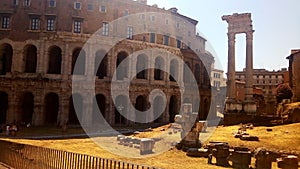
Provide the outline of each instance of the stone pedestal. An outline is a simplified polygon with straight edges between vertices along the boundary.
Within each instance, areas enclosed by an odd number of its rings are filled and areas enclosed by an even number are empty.
[[[142,140],[141,138],[140,145],[140,154],[142,155],[149,154],[153,153],[153,150],[155,142],[153,139],[143,138]]]
[[[298,160],[297,156],[291,155],[288,156],[278,160],[278,168],[287,169],[298,169]]]
[[[256,158],[255,165],[256,169],[271,169],[272,165],[272,158],[270,154],[265,150],[267,149],[260,148],[256,150],[255,149],[254,156]]]
[[[219,166],[229,166],[228,162],[229,152],[229,146],[226,144],[220,143],[219,145],[218,143],[213,146],[216,147],[212,150],[212,154],[216,159],[216,165]]]
[[[232,162],[232,167],[238,169],[249,169],[249,165],[251,164],[251,151],[234,151],[230,157],[230,159]]]

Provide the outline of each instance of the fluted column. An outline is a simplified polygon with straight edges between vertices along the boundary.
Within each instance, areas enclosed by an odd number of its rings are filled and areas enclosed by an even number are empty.
[[[250,31],[246,33],[246,79],[245,83],[246,87],[245,96],[246,101],[249,101],[253,99],[253,44],[253,31]]]
[[[236,97],[236,91],[235,74],[235,33],[228,33],[228,62],[227,83],[227,95],[228,99],[235,99]]]

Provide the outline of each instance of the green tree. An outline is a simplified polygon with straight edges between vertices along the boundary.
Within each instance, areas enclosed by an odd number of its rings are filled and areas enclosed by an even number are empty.
[[[291,99],[293,95],[293,94],[292,90],[288,84],[280,84],[276,89],[276,97],[277,103],[281,103],[283,99]]]

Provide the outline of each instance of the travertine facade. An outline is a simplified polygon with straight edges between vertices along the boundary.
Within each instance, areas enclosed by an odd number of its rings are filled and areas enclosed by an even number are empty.
[[[289,60],[289,84],[293,91],[293,99],[292,97],[293,102],[299,102],[300,100],[300,64],[300,49],[293,49],[295,50],[291,50],[291,54],[286,58]]]
[[[62,1],[48,0],[33,1],[21,0],[14,1],[8,0],[0,0],[1,27],[0,32],[0,123],[21,122],[30,122],[34,125],[61,125],[67,122],[71,124],[78,124],[78,117],[86,124],[92,124],[97,121],[96,109],[97,105],[106,121],[113,125],[127,125],[133,123],[120,115],[120,111],[133,112],[126,105],[131,104],[138,110],[143,111],[147,110],[151,104],[159,106],[164,98],[158,95],[151,95],[152,90],[159,88],[166,94],[167,105],[160,117],[154,121],[160,123],[173,122],[173,117],[179,112],[181,102],[191,102],[195,105],[193,111],[197,111],[202,119],[206,117],[210,107],[210,84],[209,75],[213,57],[205,49],[205,39],[195,33],[197,21],[182,15],[178,13],[176,8],[166,10],[146,5],[147,1],[117,0],[87,0],[66,0]],[[130,82],[130,100],[124,99],[123,89],[112,89],[121,94],[115,99],[117,106],[113,102],[111,96],[111,82],[117,66],[129,55],[138,58],[126,64],[128,68],[136,67],[138,69],[146,64],[159,65],[165,70],[176,72],[178,83],[174,82],[174,78],[159,69],[148,69],[137,74],[135,78]],[[187,67],[192,71],[198,84],[200,100],[195,99],[193,91],[189,91],[190,77],[185,74]],[[123,68],[116,78],[120,81],[129,81],[128,77],[130,73],[135,73]],[[162,55],[158,53],[146,54],[142,50],[154,48],[165,51]],[[89,38],[99,29],[99,41],[88,42]],[[83,84],[87,82],[95,83],[95,88],[86,88]],[[181,96],[181,83],[185,84],[186,95]],[[80,86],[79,92],[71,92],[74,84]],[[119,42],[112,44],[119,36],[126,37]],[[78,69],[74,72],[75,62],[81,61]],[[135,20],[125,19],[135,13]],[[74,108],[73,101],[77,101],[75,105],[78,116],[77,118]],[[72,83],[72,77],[76,76],[77,83]],[[124,18],[118,22],[112,22],[122,17]],[[171,54],[177,56],[177,58],[171,58]],[[141,51],[138,56],[137,51]]]

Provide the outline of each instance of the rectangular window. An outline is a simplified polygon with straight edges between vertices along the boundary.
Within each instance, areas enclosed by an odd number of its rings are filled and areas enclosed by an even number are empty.
[[[54,0],[49,0],[49,7],[55,7],[56,5],[56,1]]]
[[[128,27],[127,30],[127,39],[133,39],[133,27]]]
[[[16,6],[19,4],[19,0],[13,0],[13,5]]]
[[[90,11],[94,10],[93,9],[93,4],[88,4],[87,9]]]
[[[100,12],[101,12],[105,13],[106,11],[106,6],[102,5],[100,7]]]
[[[3,29],[7,29],[10,28],[10,17],[6,16],[3,16],[2,19],[2,27]]]
[[[102,29],[102,35],[104,36],[108,36],[109,34],[109,24],[107,22],[103,22]]]
[[[181,48],[181,40],[177,39],[176,42],[177,40],[177,48]]]
[[[180,24],[178,22],[176,25],[177,30],[178,29],[180,28]]]
[[[50,18],[48,19],[47,20],[47,31],[54,31],[55,23],[55,19],[54,18]]]
[[[30,0],[24,0],[24,6],[30,6]]]
[[[155,21],[155,16],[151,16],[151,21]]]
[[[165,21],[165,24],[167,24],[167,26],[169,22],[167,18]]]
[[[79,2],[75,2],[74,5],[74,9],[80,10],[81,8],[81,3]]]
[[[31,18],[31,30],[39,30],[40,28],[40,19],[38,18]]]
[[[82,21],[80,20],[74,20],[74,33],[81,33],[81,29]]]
[[[163,40],[163,44],[165,45],[169,45],[169,36],[168,35],[164,35]]]
[[[155,43],[155,33],[150,33],[150,43]]]
[[[191,31],[188,31],[188,36],[191,36]]]

